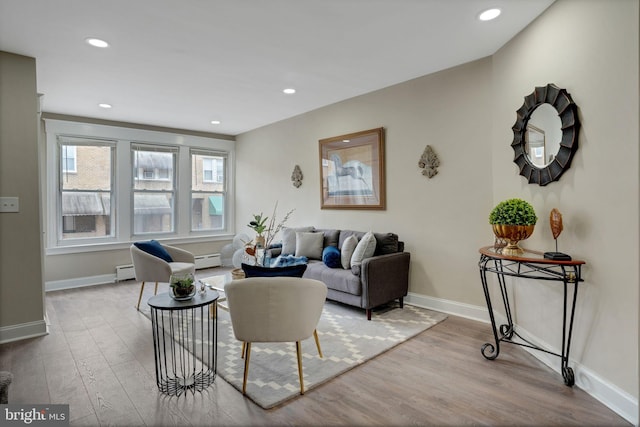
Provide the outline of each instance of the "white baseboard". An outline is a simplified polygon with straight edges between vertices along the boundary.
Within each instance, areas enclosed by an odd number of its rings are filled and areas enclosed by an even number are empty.
[[[48,334],[47,322],[43,319],[43,320],[8,326],[0,328],[0,344],[31,338],[42,336]]]
[[[576,385],[632,424],[637,426],[639,421],[638,414],[638,399],[618,387],[614,384],[601,377],[587,367],[570,359],[569,367],[573,367]],[[490,322],[487,307],[475,306],[438,298],[431,297],[413,293],[409,293],[405,299],[405,303],[417,306],[466,318],[486,323]],[[521,347],[555,371],[561,373],[559,358],[550,354],[525,347]],[[519,335],[538,346],[560,353],[560,350],[554,350],[554,346],[550,346],[540,339],[521,328],[516,328]],[[496,321],[500,324],[505,323],[506,319],[496,312]]]
[[[100,275],[87,277],[68,279],[53,281],[49,281],[45,282],[45,292],[59,290],[91,286],[113,283],[116,281],[116,274],[106,274],[104,275]]]

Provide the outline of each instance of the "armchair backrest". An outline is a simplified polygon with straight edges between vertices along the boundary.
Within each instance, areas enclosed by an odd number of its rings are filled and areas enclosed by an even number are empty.
[[[224,287],[229,307],[229,311],[235,336],[239,340],[245,342],[289,342],[302,340],[311,336],[317,325],[323,308],[327,293],[327,288],[325,284],[317,280],[292,277],[257,277],[232,281]]]

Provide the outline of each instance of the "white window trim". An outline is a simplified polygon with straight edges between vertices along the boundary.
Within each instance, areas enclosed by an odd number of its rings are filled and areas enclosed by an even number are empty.
[[[131,196],[132,171],[130,156],[130,143],[151,143],[157,145],[167,145],[179,147],[177,170],[190,170],[190,148],[227,152],[227,192],[226,231],[220,232],[207,230],[202,232],[190,231],[190,179],[177,176],[176,196],[178,205],[175,221],[175,232],[168,235],[145,235],[144,238],[160,238],[164,241],[175,243],[185,243],[229,239],[235,232],[234,216],[235,196],[235,142],[216,138],[122,127],[45,118],[46,154],[46,175],[43,185],[43,215],[45,219],[45,251],[47,255],[121,249],[126,248],[141,236],[134,236],[131,213]],[[58,158],[56,151],[58,135],[105,139],[117,142],[114,196],[118,201],[114,217],[115,223],[114,237],[102,238],[97,241],[57,241],[57,176],[59,169]]]

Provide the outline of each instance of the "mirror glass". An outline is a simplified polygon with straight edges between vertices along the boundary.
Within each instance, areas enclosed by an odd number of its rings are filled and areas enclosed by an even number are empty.
[[[525,152],[533,166],[539,168],[543,168],[550,164],[554,159],[559,150],[562,137],[562,123],[557,111],[550,103],[544,103],[536,107],[531,116],[527,122],[525,137]]]

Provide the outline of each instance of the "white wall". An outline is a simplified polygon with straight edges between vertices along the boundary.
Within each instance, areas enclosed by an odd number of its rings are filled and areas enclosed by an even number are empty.
[[[397,233],[412,255],[410,292],[480,305],[484,301],[477,273],[478,247],[492,243],[492,232],[487,220],[492,201],[491,184],[491,120],[490,111],[491,60],[485,59],[349,100],[239,136],[237,140],[237,223],[239,232],[252,232],[245,226],[253,213],[270,212],[278,199],[280,215],[292,208],[296,209],[288,225],[306,225]],[[386,135],[386,163],[387,209],[383,211],[320,210],[319,139],[384,126]],[[431,179],[422,175],[418,162],[427,144],[431,145],[441,161],[438,175]],[[289,179],[295,164],[300,164],[304,177],[302,186],[296,190]]]
[[[492,145],[494,170],[493,181],[493,203],[509,197],[518,196],[531,201],[541,219],[528,245],[553,251],[553,243],[548,220],[549,211],[555,207],[563,214],[564,230],[559,239],[559,249],[588,262],[583,272],[586,281],[580,286],[572,358],[637,398],[638,394],[638,222],[639,218],[638,203],[638,78],[638,1],[625,0],[615,1],[558,1],[518,36],[493,56],[494,117]],[[527,184],[512,161],[513,151],[507,144],[514,137],[510,129],[516,118],[514,111],[535,87],[553,83],[569,92],[578,106],[582,127],[578,149],[570,169],[556,182],[544,187]],[[517,323],[538,337],[550,343],[559,342],[561,330],[552,327],[560,322],[558,303],[562,300],[561,286],[539,283],[534,286],[516,286]]]
[[[578,384],[632,421],[637,421],[638,377],[638,217],[638,140],[638,0],[560,0],[492,57],[361,96],[238,136],[237,155],[237,231],[241,231],[253,212],[270,211],[275,200],[280,200],[280,212],[296,208],[291,224],[397,232],[412,254],[410,293],[478,308],[484,307],[477,268],[478,248],[494,241],[487,219],[492,206],[505,198],[520,197],[531,201],[541,219],[526,247],[552,251],[554,243],[548,225],[548,213],[554,206],[563,213],[565,229],[560,238],[560,250],[587,261],[580,290],[571,355]],[[549,82],[567,89],[579,107],[582,124],[580,147],[569,170],[560,180],[545,187],[528,185],[513,162],[512,127],[524,97]],[[386,128],[387,211],[320,210],[318,139],[381,126]],[[550,343],[559,352],[562,285],[531,282],[516,282],[515,308],[518,324],[542,342]],[[426,144],[431,144],[441,159],[440,174],[430,180],[420,175],[416,163]],[[301,189],[295,189],[288,180],[295,164],[299,164],[305,176]]]

